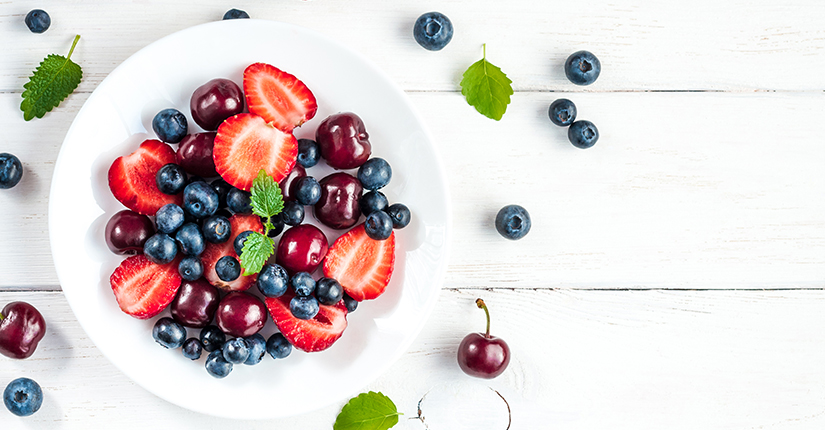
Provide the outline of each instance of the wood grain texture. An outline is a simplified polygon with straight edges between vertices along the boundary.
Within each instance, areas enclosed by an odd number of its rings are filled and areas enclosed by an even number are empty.
[[[491,388],[501,393],[512,409],[512,429],[700,429],[812,429],[825,427],[825,333],[820,329],[825,323],[825,294],[821,291],[748,292],[481,290],[448,290],[443,293],[432,317],[410,350],[386,374],[363,389],[381,391],[392,398],[403,415],[397,429],[424,429],[416,407],[423,396],[449,403],[422,402],[422,416],[431,430],[479,429],[466,414],[475,414],[501,424],[507,406],[484,394]],[[4,428],[44,428],[86,429],[90,423],[118,423],[118,428],[133,429],[176,427],[218,429],[241,424],[189,412],[161,400],[132,383],[101,355],[79,327],[61,293],[42,292],[14,293],[0,293],[0,303],[24,299],[41,309],[50,330],[31,359],[16,361],[1,357],[0,386],[21,375],[36,379],[45,389],[45,404],[39,413],[24,420],[0,411]],[[480,295],[491,308],[492,332],[509,342],[513,361],[505,373],[490,382],[464,376],[455,362],[456,347],[465,334],[483,329],[484,315],[472,302]],[[330,428],[343,403],[290,419],[243,423],[244,428]]]

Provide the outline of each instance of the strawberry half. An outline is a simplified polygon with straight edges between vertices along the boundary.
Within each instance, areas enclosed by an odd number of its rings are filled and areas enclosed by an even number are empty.
[[[294,295],[291,291],[278,298],[266,298],[265,303],[273,320],[280,331],[293,346],[306,352],[315,352],[325,350],[341,337],[347,325],[346,315],[347,311],[343,301],[331,306],[320,305],[318,314],[312,319],[306,320],[299,319],[293,316],[289,308],[290,301]]]
[[[241,291],[246,290],[254,284],[257,278],[257,275],[244,276],[243,274],[233,281],[229,282],[224,281],[219,278],[215,270],[215,266],[218,260],[223,257],[229,255],[239,260],[239,256],[234,251],[234,242],[237,235],[245,231],[252,231],[263,233],[263,226],[259,216],[252,214],[235,214],[229,218],[231,226],[231,234],[229,240],[221,244],[208,243],[204,251],[200,256],[204,267],[204,276],[210,284],[226,291]]]
[[[281,181],[292,169],[296,163],[298,148],[297,140],[291,133],[287,133],[266,124],[263,118],[257,115],[242,113],[226,119],[219,127],[214,141],[213,158],[217,171],[224,180],[237,188],[249,191],[260,169],[264,169],[277,182]]]
[[[288,133],[315,116],[317,109],[317,103],[313,94],[304,83],[294,76],[268,64],[262,63],[255,63],[244,69],[243,88],[247,103],[249,112],[259,115],[274,126]]]
[[[164,265],[159,265],[150,261],[147,257],[141,254],[130,257],[123,261],[110,277],[110,283],[114,294],[120,308],[126,313],[136,318],[145,319],[154,317],[166,308],[173,300],[180,286],[182,281],[178,271],[178,258]]]
[[[357,301],[375,299],[383,293],[390,280],[394,266],[395,236],[393,232],[387,240],[379,241],[370,238],[366,233],[363,224],[355,227],[337,239],[329,249],[323,265],[324,276],[338,280],[347,294]]]
[[[131,154],[117,158],[110,167],[108,174],[109,187],[116,199],[129,209],[144,215],[154,215],[160,207],[170,203],[182,205],[182,196],[163,194],[156,185],[156,174],[161,167],[167,164],[176,162],[175,151],[168,145],[157,140],[145,140],[136,151]]]

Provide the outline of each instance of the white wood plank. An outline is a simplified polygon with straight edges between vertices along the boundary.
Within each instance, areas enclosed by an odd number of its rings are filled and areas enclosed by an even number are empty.
[[[825,132],[820,117],[825,108],[825,94],[760,93],[756,94],[683,93],[591,94],[518,93],[501,123],[481,117],[456,93],[411,93],[411,97],[435,135],[447,169],[454,210],[454,238],[447,287],[482,286],[576,288],[739,288],[822,287],[825,280],[825,178],[825,147],[817,137]],[[0,127],[5,131],[3,151],[15,153],[25,162],[26,176],[17,188],[0,193],[0,274],[0,287],[58,285],[48,243],[46,211],[51,175],[62,138],[87,95],[76,94],[42,120],[25,123],[17,114],[17,94],[4,94],[0,96]],[[581,118],[595,121],[602,135],[596,147],[581,151],[568,144],[564,130],[553,126],[545,117],[549,102],[565,95],[578,104]],[[500,207],[512,203],[524,205],[533,216],[533,231],[522,241],[508,242],[497,235],[491,223]]]
[[[231,6],[245,9],[255,18],[284,21],[317,30],[366,55],[407,90],[455,90],[464,69],[481,57],[481,43],[488,43],[489,59],[508,73],[519,90],[571,90],[575,87],[566,80],[561,64],[570,53],[584,48],[593,52],[602,60],[603,72],[597,83],[585,90],[663,90],[688,89],[735,90],[825,90],[825,34],[821,25],[825,20],[825,4],[815,0],[798,0],[786,2],[743,0],[727,1],[699,0],[682,3],[657,3],[640,0],[617,2],[606,0],[579,2],[462,0],[392,1],[373,0],[333,1],[226,2],[215,0],[165,2],[119,0],[93,3],[46,0],[37,3],[7,2],[0,4],[0,40],[6,41],[0,71],[0,92],[21,91],[27,77],[47,53],[66,53],[75,34],[83,35],[75,56],[86,72],[80,91],[91,91],[115,66],[148,43],[187,27],[220,19]],[[451,17],[456,33],[450,44],[440,52],[424,51],[412,39],[412,26],[418,15],[435,9]],[[23,23],[23,16],[35,6],[51,13],[52,27],[44,34],[32,35]]]
[[[825,296],[822,291],[741,292],[497,290],[446,290],[427,326],[411,348],[386,374],[364,389],[379,390],[391,397],[404,415],[397,429],[424,429],[416,411],[420,399],[424,419],[432,430],[474,428],[480,427],[449,425],[456,415],[474,413],[500,420],[506,406],[485,396],[489,386],[501,393],[511,407],[513,430],[544,428],[593,429],[811,429],[825,427],[822,400],[825,396],[825,336],[823,332]],[[103,357],[84,334],[60,293],[4,293],[0,293],[0,303],[23,299],[40,308],[50,329],[34,356],[21,362],[0,357],[0,386],[21,375],[35,379],[45,388],[45,405],[36,415],[22,420],[0,411],[4,428],[88,428],[89,423],[118,423],[118,428],[227,428],[232,422],[191,413],[159,399],[130,382]],[[455,361],[456,347],[465,334],[483,329],[483,314],[472,302],[480,295],[491,308],[493,334],[507,340],[513,353],[510,367],[499,378],[489,381],[474,379],[462,374]],[[341,405],[334,405],[314,413],[282,420],[243,423],[246,429],[330,428]],[[479,405],[452,394],[469,394]]]

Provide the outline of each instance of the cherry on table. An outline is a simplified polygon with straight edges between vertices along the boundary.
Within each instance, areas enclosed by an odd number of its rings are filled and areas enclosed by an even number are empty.
[[[46,324],[44,318],[36,308],[27,302],[17,301],[6,305],[0,313],[0,353],[10,358],[23,359],[31,356],[46,332]]]
[[[457,356],[458,364],[465,373],[471,376],[488,379],[494,378],[502,373],[510,362],[510,348],[504,340],[490,335],[490,319],[489,312],[483,300],[479,298],[476,302],[477,306],[485,311],[487,322],[486,333],[472,333],[466,336],[459,345]]]

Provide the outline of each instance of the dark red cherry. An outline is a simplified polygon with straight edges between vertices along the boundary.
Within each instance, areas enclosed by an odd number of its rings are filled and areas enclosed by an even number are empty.
[[[307,176],[306,171],[302,166],[296,163],[294,167],[290,172],[279,184],[283,195],[284,201],[291,201],[295,200],[294,191],[293,189],[297,179]]]
[[[459,345],[457,356],[459,366],[468,375],[481,378],[491,379],[501,374],[506,368],[510,360],[510,349],[504,340],[490,335],[490,317],[485,303],[480,298],[475,301],[478,307],[484,309],[487,319],[487,326],[486,333],[472,333],[466,336]]]
[[[312,273],[323,260],[327,253],[328,249],[328,242],[326,237],[321,230],[310,224],[301,224],[287,230],[282,236],[279,242],[276,255],[276,262],[291,273],[304,272]]]
[[[228,294],[221,300],[216,313],[216,322],[219,328],[225,333],[231,336],[238,337],[244,337],[253,335],[262,329],[265,325],[267,313],[266,308],[262,301],[256,297],[248,293],[240,291],[235,291]]]
[[[239,86],[229,79],[213,79],[195,90],[190,100],[190,108],[193,119],[199,126],[208,131],[215,131],[223,120],[243,111],[243,95]]]
[[[178,322],[186,327],[201,328],[209,324],[212,320],[219,304],[220,298],[218,289],[202,278],[195,281],[183,281],[176,296],[171,304],[171,315]]]
[[[359,167],[368,160],[371,154],[371,145],[363,121],[354,113],[347,112],[332,115],[326,118],[318,127],[316,131],[316,139],[322,156],[326,161],[328,165],[336,169],[350,169]]]
[[[124,210],[115,214],[108,222],[105,229],[105,237],[106,243],[110,250],[117,254],[136,254],[142,252],[144,244],[148,238],[155,234],[155,228],[150,218],[144,215],[128,210]]]
[[[46,323],[39,311],[33,306],[25,302],[9,302],[0,313],[0,354],[17,359],[25,359],[33,354],[40,340],[44,337],[46,330]]]
[[[363,189],[357,178],[344,172],[338,172],[323,178],[319,183],[321,187],[321,197],[314,207],[315,217],[324,224],[334,229],[346,229],[354,226],[357,222],[361,213],[359,205]]]
[[[218,176],[212,155],[213,151],[214,141],[216,136],[215,132],[200,133],[187,135],[180,143],[176,155],[177,164],[179,165],[189,174],[208,178]]]

